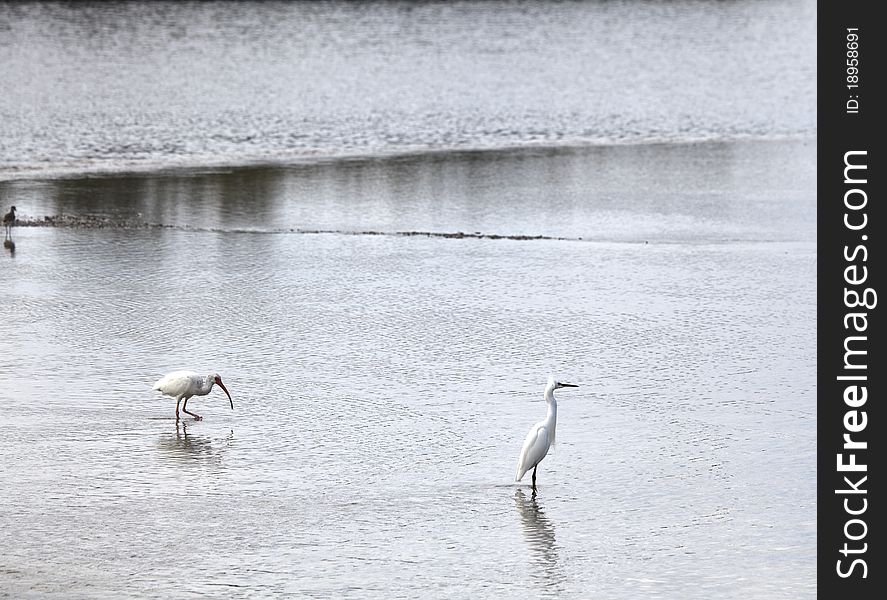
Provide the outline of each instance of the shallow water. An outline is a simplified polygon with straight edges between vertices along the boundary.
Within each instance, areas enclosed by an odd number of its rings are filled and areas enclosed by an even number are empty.
[[[371,3],[172,3],[0,4],[0,206],[17,205],[23,224],[58,215],[150,224],[152,228],[17,227],[15,252],[0,257],[0,598],[316,597],[800,598],[815,597],[815,1],[770,2]],[[511,481],[523,434],[546,411],[540,395],[549,372],[582,386],[560,394],[558,445],[540,466],[538,493]],[[205,420],[175,422],[173,402],[150,390],[159,375],[179,367],[219,371],[234,396],[234,412],[220,390],[189,403]]]
[[[759,142],[415,157],[407,159],[334,162],[300,167],[6,182],[0,190],[32,216],[73,212],[141,217],[170,227],[146,230],[17,227],[15,255],[1,255],[0,472],[0,595],[67,597],[317,597],[802,598],[815,596],[815,145],[807,142]],[[560,393],[558,445],[540,466],[538,495],[511,481],[520,444],[528,427],[544,415],[541,390],[549,372],[582,386]],[[188,403],[205,420],[174,422],[174,403],[150,390],[155,378],[175,368],[217,370],[234,396],[233,413],[221,391]],[[565,240],[464,239],[396,235],[400,231],[546,235]],[[298,228],[325,228],[339,233],[299,234]]]

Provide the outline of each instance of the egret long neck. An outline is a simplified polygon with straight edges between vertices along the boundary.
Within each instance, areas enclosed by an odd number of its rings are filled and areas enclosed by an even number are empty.
[[[547,405],[546,426],[550,432],[551,442],[554,445],[556,434],[557,412],[557,403],[553,389],[546,389],[545,398]]]

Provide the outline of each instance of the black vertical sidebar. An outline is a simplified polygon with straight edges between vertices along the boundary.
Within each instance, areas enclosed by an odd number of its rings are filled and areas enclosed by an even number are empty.
[[[887,565],[883,546],[887,541],[883,528],[886,495],[875,492],[887,486],[883,465],[886,435],[884,403],[887,399],[887,363],[884,358],[886,293],[882,285],[887,264],[884,259],[885,215],[884,179],[887,175],[880,112],[887,109],[880,82],[885,74],[884,43],[887,27],[875,14],[877,3],[845,2],[818,3],[817,109],[818,121],[818,223],[817,424],[818,446],[817,558],[818,598],[852,600],[882,597],[887,587]]]

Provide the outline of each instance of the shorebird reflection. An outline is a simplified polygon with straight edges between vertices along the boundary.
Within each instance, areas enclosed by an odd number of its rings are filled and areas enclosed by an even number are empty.
[[[233,431],[221,446],[205,436],[189,433],[188,426],[185,422],[177,422],[174,437],[168,434],[163,436],[160,441],[160,447],[173,458],[191,463],[196,459],[202,462],[207,460],[212,463],[220,461],[222,457],[222,453],[230,442],[233,436]],[[219,442],[216,438],[215,442]]]
[[[559,560],[554,526],[538,505],[535,491],[528,499],[522,489],[517,489],[514,496],[521,520],[525,537],[529,545],[533,560],[532,573],[549,592],[559,592],[562,588],[566,578]]]

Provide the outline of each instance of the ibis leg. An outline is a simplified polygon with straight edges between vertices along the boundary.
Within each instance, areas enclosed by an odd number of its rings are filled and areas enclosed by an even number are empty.
[[[188,398],[185,398],[184,403],[182,406],[182,410],[187,414],[191,415],[192,416],[197,420],[201,420],[203,418],[202,417],[198,415],[187,410],[186,405],[187,407],[187,404]]]
[[[176,411],[176,421],[180,420],[179,419],[179,406],[181,402],[181,398],[178,398],[177,400]]]

